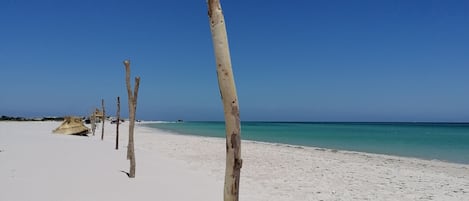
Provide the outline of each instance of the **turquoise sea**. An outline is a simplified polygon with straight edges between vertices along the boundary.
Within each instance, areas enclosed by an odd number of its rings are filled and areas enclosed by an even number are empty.
[[[319,147],[323,148],[356,151],[400,156],[413,157],[432,160],[438,160],[458,163],[469,164],[469,123],[325,123],[303,122],[242,122],[242,139],[266,142]],[[146,126],[163,130],[179,134],[218,137],[225,138],[224,122],[185,122],[181,123],[171,122],[156,123],[146,124]]]

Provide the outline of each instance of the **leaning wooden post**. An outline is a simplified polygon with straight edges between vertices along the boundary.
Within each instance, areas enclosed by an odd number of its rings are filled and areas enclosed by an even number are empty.
[[[116,117],[117,115],[116,130],[116,142],[115,149],[118,150],[119,138],[119,132],[120,116],[120,98],[118,95],[117,100],[117,112]]]
[[[130,61],[125,59],[124,63],[126,72],[126,83],[128,95],[129,117],[129,140],[127,152],[127,157],[130,161],[130,168],[129,175],[130,179],[135,177],[135,172],[136,164],[134,148],[134,136],[135,116],[137,103],[138,89],[139,89],[140,77],[135,77],[134,93],[132,94],[131,88],[130,77]]]
[[[102,99],[102,116],[103,114],[102,119],[102,131],[101,140],[103,140],[104,135],[105,119],[106,118],[105,111],[104,103],[104,99]]]
[[[219,0],[208,0],[208,13],[216,61],[218,82],[224,109],[226,136],[226,166],[225,173],[224,196],[224,201],[238,201],[239,195],[240,171],[242,166],[241,151],[241,136],[239,112],[239,107],[235,84],[232,69],[228,42],[224,18]]]

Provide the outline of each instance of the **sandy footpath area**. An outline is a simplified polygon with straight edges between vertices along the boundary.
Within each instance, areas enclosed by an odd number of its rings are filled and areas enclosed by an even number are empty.
[[[114,150],[115,125],[106,124],[104,141],[100,140],[101,130],[99,126],[95,136],[85,137],[52,134],[52,130],[62,122],[0,122],[0,201],[33,200],[56,201],[81,200],[127,200],[192,200],[209,201],[222,200],[225,157],[225,139],[178,135],[144,127],[140,125],[136,127],[136,148],[137,170],[135,179],[128,179],[125,173],[130,166],[125,157],[128,129],[127,122],[121,125],[120,150]],[[433,200],[458,201],[469,200],[469,165],[457,164],[390,156],[314,148],[243,141],[242,147],[244,164],[241,171],[240,200],[258,201],[343,200]]]

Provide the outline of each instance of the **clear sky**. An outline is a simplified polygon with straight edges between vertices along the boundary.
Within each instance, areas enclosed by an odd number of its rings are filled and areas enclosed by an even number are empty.
[[[299,0],[295,1],[259,0],[222,0],[228,33],[242,120],[297,121],[469,121],[469,1],[463,0],[355,0]],[[116,111],[116,97],[121,96],[123,116],[128,115],[123,59],[131,59],[132,77],[139,75],[141,79],[136,118],[151,120],[223,120],[223,113],[217,82],[214,56],[205,0],[153,1],[127,0],[0,0],[0,115],[23,116],[37,116],[86,115],[101,103],[104,97],[108,114],[114,115]]]

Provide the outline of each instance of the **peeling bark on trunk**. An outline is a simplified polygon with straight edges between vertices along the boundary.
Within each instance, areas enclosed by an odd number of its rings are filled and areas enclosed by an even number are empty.
[[[101,140],[103,140],[104,136],[105,118],[106,120],[105,110],[104,103],[104,99],[102,99],[102,111],[103,115],[102,120],[102,131]]]
[[[125,59],[124,63],[126,72],[126,83],[128,95],[129,117],[129,140],[127,152],[127,159],[130,160],[130,168],[129,175],[130,179],[135,177],[135,172],[136,164],[134,148],[134,136],[135,116],[137,103],[137,99],[140,80],[140,77],[135,77],[135,82],[133,94],[132,93],[130,79],[130,61]]]
[[[208,0],[208,13],[216,61],[218,82],[224,108],[224,112],[226,132],[226,166],[225,173],[224,196],[224,201],[238,201],[239,197],[239,193],[240,171],[242,166],[241,151],[241,135],[238,100],[236,90],[232,69],[226,30],[225,22],[221,7],[219,0]]]
[[[119,132],[120,116],[120,98],[118,95],[117,100],[117,112],[116,117],[117,115],[116,130],[116,140],[115,149],[118,150],[119,142]]]

